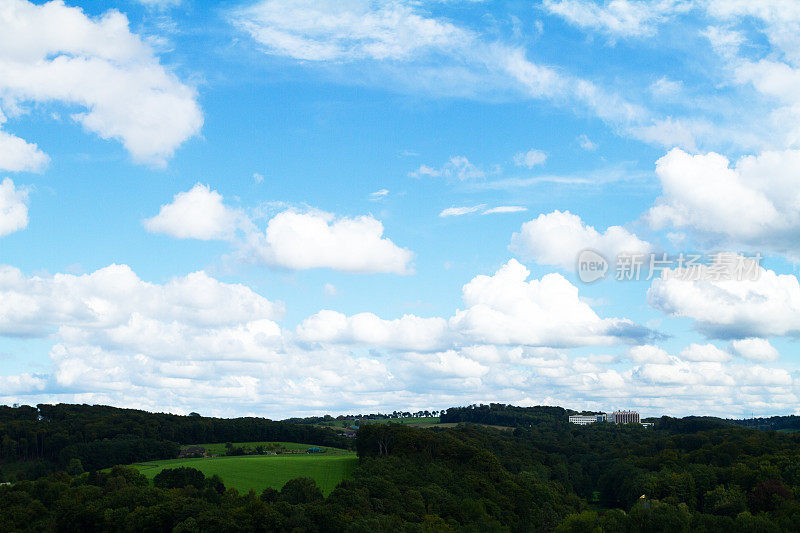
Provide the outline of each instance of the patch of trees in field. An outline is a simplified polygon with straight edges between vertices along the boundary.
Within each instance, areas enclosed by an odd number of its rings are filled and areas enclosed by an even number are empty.
[[[254,418],[221,419],[196,415],[184,416],[102,406],[60,404],[54,405],[41,404],[36,407],[27,406],[13,407],[0,406],[0,481],[12,479],[34,479],[52,471],[66,468],[72,459],[78,459],[85,469],[89,470],[142,461],[177,457],[179,444],[269,441],[288,441],[342,448],[352,447],[352,440],[337,435],[332,429]]]
[[[568,424],[568,416],[577,412],[559,407],[546,406],[522,407],[497,403],[477,404],[464,407],[453,407],[442,412],[439,419],[443,423],[450,423],[467,422],[510,427],[526,426],[543,423],[556,426]]]

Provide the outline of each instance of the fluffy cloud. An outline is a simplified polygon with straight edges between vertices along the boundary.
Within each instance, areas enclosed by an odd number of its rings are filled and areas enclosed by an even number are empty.
[[[679,357],[684,360],[698,362],[726,362],[732,360],[732,355],[728,352],[719,348],[712,344],[701,345],[693,343],[680,352]]]
[[[730,350],[745,359],[757,362],[768,362],[777,360],[780,357],[778,351],[772,346],[768,340],[759,338],[746,338],[732,341]]]
[[[746,245],[765,251],[774,251],[796,257],[799,252],[797,245],[800,234],[800,190],[797,186],[800,164],[800,151],[766,152],[758,156],[744,156],[732,167],[724,156],[714,153],[703,155],[691,155],[679,149],[674,149],[656,162],[656,173],[662,184],[662,195],[646,216],[656,230],[666,227],[691,229],[703,237],[727,246]]]
[[[205,185],[197,184],[189,191],[177,194],[171,203],[162,206],[158,215],[142,221],[149,232],[162,233],[175,237],[206,240],[217,239],[230,241],[236,249],[235,255],[238,259],[298,270],[316,268],[326,268],[355,273],[375,273],[379,272],[405,274],[412,273],[413,252],[396,245],[383,235],[383,224],[372,216],[340,217],[318,210],[303,212],[291,209],[276,214],[268,222],[264,231],[243,211],[226,205],[222,196]]]
[[[27,227],[28,222],[27,193],[24,189],[16,188],[13,182],[10,178],[5,178],[0,184],[0,237],[4,236],[23,229]]]
[[[45,389],[47,382],[46,378],[27,373],[8,376],[0,376],[0,389],[5,394],[23,394],[38,391]]]
[[[620,375],[619,389],[630,395],[652,396],[647,402],[658,406],[666,412],[675,411],[668,404],[696,405],[704,413],[712,412],[724,415],[725,411],[714,407],[712,403],[724,401],[725,409],[730,409],[733,404],[737,412],[745,412],[750,401],[755,409],[774,409],[776,405],[785,405],[797,398],[794,382],[788,370],[741,363],[731,363],[732,353],[710,344],[691,344],[675,356],[656,346],[646,345],[634,347],[628,352],[635,366]]]
[[[635,379],[650,385],[657,386],[674,387],[685,394],[695,387],[717,388],[722,391],[729,392],[740,388],[749,387],[791,386],[793,382],[789,373],[783,369],[748,366],[729,367],[717,362],[695,362],[680,360],[676,360],[669,364],[649,364],[636,368],[633,372]],[[694,394],[703,393],[696,389]]]
[[[545,0],[544,7],[551,13],[559,16],[579,27],[602,31],[612,37],[636,37],[649,36],[655,33],[657,25],[676,13],[688,11],[692,6],[692,2],[681,0],[659,0],[654,2],[638,0],[614,0],[598,3],[592,0]]]
[[[371,216],[339,217],[322,211],[304,212],[288,210],[277,214],[269,220],[265,233],[249,233],[246,243],[240,252],[243,257],[268,264],[292,269],[329,268],[351,273],[385,273],[408,274],[412,272],[411,261],[414,255],[410,250],[399,247],[383,235],[383,224]]]
[[[521,344],[533,346],[569,346],[609,344],[628,339],[646,336],[648,332],[643,328],[626,319],[601,319],[590,306],[579,298],[578,289],[559,274],[547,274],[539,280],[527,280],[530,272],[516,260],[512,259],[492,276],[479,275],[463,287],[463,298],[466,309],[457,311],[450,321],[451,327],[476,342],[491,344]]]
[[[514,163],[518,166],[523,166],[529,169],[542,164],[547,160],[547,156],[544,152],[534,149],[528,150],[530,151],[517,153],[514,157]]]
[[[210,190],[209,186],[198,183],[189,191],[176,194],[172,203],[163,205],[158,215],[143,221],[145,228],[151,233],[163,233],[177,238],[206,240],[231,238],[235,233],[240,215],[234,210],[224,205],[222,196],[216,191]]]
[[[661,364],[669,363],[671,359],[668,353],[661,348],[653,345],[639,345],[631,348],[628,352],[628,357],[634,362],[638,364],[652,363]]]
[[[144,282],[126,265],[112,265],[87,275],[58,274],[51,277],[27,277],[18,269],[7,266],[0,267],[0,301],[4,304],[0,313],[0,335],[44,336],[62,327],[69,331],[77,327],[87,333],[116,334],[135,324],[144,325],[157,321],[167,326],[177,323],[195,328],[227,326],[265,319],[272,320],[280,316],[282,307],[258,295],[244,285],[224,284],[200,271],[161,285]],[[139,342],[151,342],[153,338],[142,337]]]
[[[591,226],[585,225],[580,217],[567,211],[563,212],[557,210],[548,214],[542,214],[535,219],[523,224],[519,232],[513,234],[509,248],[513,252],[524,258],[541,264],[558,266],[566,270],[571,270],[575,268],[579,252],[585,249],[597,250],[611,263],[620,252],[643,253],[650,251],[650,244],[619,226],[611,226],[601,233]]]
[[[194,91],[161,65],[151,46],[129,30],[127,17],[112,9],[96,19],[89,18],[78,8],[69,7],[59,0],[39,5],[23,0],[3,0],[0,4],[0,105],[7,115],[20,113],[20,105],[29,102],[43,103],[58,102],[86,109],[71,116],[86,129],[105,139],[118,139],[136,161],[162,166],[182,142],[199,132],[203,121]],[[24,151],[9,163],[0,158],[0,166],[7,167],[14,165],[23,169],[39,169],[47,160],[35,145],[8,138],[7,134],[0,138],[0,157],[4,154],[3,145],[13,144]]]
[[[800,335],[800,284],[794,275],[780,275],[759,266],[753,260],[730,254],[717,254],[710,265],[703,265],[663,270],[661,278],[654,280],[647,294],[648,304],[670,316],[692,318],[700,330],[711,336],[722,338],[766,337],[778,335]]]
[[[37,172],[43,170],[45,166],[49,163],[49,157],[40,150],[38,148],[36,144],[29,143],[20,138],[0,130],[0,170],[15,172],[20,171],[28,171]],[[2,126],[3,120],[0,114],[0,126]]]

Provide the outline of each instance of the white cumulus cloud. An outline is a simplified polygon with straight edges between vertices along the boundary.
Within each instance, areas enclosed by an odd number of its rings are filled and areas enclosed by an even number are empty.
[[[558,273],[547,274],[540,279],[527,280],[530,272],[516,260],[511,259],[492,276],[478,275],[463,287],[463,298],[466,308],[458,311],[450,320],[451,328],[475,342],[491,344],[521,344],[533,346],[574,346],[596,344],[610,344],[647,335],[647,330],[626,319],[601,319],[590,306],[580,299],[577,288]]]
[[[745,339],[739,339],[732,342],[730,347],[731,351],[743,358],[751,361],[760,362],[768,362],[777,360],[779,357],[779,352],[770,343],[767,339],[757,338],[747,338]]]
[[[22,171],[28,171],[37,172],[43,170],[50,160],[48,156],[39,149],[36,144],[26,142],[25,140],[0,130],[0,170],[15,172]],[[0,115],[0,126],[2,126],[2,115]]]
[[[647,253],[652,246],[620,226],[611,226],[603,232],[597,231],[594,227],[584,224],[580,217],[567,211],[562,212],[557,210],[547,214],[541,214],[535,219],[524,223],[519,232],[513,233],[509,250],[527,260],[532,260],[541,264],[558,266],[566,270],[571,270],[575,268],[579,252],[585,249],[592,249],[601,253],[609,262],[613,262],[619,253]]]
[[[414,272],[411,263],[414,252],[398,246],[389,239],[383,236],[384,230],[383,224],[372,216],[340,217],[321,211],[299,212],[292,209],[279,213],[270,219],[264,232],[252,232],[247,237],[247,241],[240,251],[241,255],[248,259],[272,265],[293,269],[327,268],[354,273],[385,273],[408,274]]]
[[[143,221],[144,226],[149,232],[166,234],[177,238],[206,240],[231,238],[235,233],[240,215],[234,210],[226,206],[223,201],[223,197],[216,191],[212,191],[208,185],[203,185],[198,183],[189,191],[176,194],[172,202],[162,206],[158,215]]]
[[[687,361],[704,362],[726,362],[732,359],[730,352],[723,350],[710,343],[702,345],[693,343],[681,351],[679,355],[680,358]]]
[[[800,151],[765,152],[757,156],[744,156],[732,167],[727,158],[719,154],[691,155],[679,149],[674,149],[656,162],[656,173],[662,184],[662,195],[646,215],[654,229],[683,228],[692,230],[701,236],[722,245],[733,246],[739,245],[752,246],[762,251],[773,251],[795,257],[800,253],[798,246],[800,234],[800,188],[796,185],[800,174]]]
[[[663,270],[661,278],[653,280],[647,294],[647,301],[653,307],[671,316],[693,319],[700,330],[711,336],[725,338],[768,337],[778,335],[800,335],[800,284],[796,276],[776,273],[760,266],[752,259],[725,253],[716,254],[710,265],[703,265]]]
[[[7,115],[26,102],[44,103],[59,102],[84,109],[72,114],[73,119],[102,138],[119,140],[136,161],[162,166],[179,145],[200,131],[203,119],[194,91],[163,66],[150,45],[130,30],[126,16],[113,9],[96,18],[87,17],[81,9],[56,1],[38,5],[24,0],[3,0],[0,4],[0,106]],[[40,169],[47,159],[32,143],[21,144],[6,135],[0,138],[0,158],[3,154],[3,144],[13,143],[22,150],[10,163],[0,160],[0,167],[16,166],[25,169]]]

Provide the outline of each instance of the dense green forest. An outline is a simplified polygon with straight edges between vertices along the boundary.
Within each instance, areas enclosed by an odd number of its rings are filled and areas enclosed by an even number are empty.
[[[468,412],[480,413],[480,424],[516,426],[514,430],[499,430],[466,422],[449,428],[415,428],[397,424],[369,424],[361,427],[356,442],[360,466],[325,499],[312,480],[300,478],[287,483],[283,489],[242,494],[224,486],[224,481],[187,468],[162,471],[151,483],[135,471],[115,466],[111,471],[57,472],[37,479],[0,486],[0,531],[477,531],[595,531],[599,532],[636,531],[800,531],[800,434],[755,430],[727,421],[705,417],[656,419],[656,426],[597,424],[576,427],[565,422],[567,411],[559,408],[519,408],[494,404],[482,409],[475,407],[447,411],[443,416],[464,416]],[[106,430],[96,433],[72,422],[65,424],[68,440],[76,440],[70,429],[90,431],[89,435],[107,437]],[[158,433],[134,433],[129,426],[127,434],[160,442]],[[131,416],[147,427],[148,414],[135,411]],[[120,413],[120,423],[131,420]],[[170,415],[152,415],[154,421]]]

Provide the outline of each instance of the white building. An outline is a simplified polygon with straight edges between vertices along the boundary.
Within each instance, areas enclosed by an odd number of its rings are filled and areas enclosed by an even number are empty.
[[[598,415],[569,415],[569,422],[579,425],[586,425],[601,421],[606,421],[606,414],[602,414]]]

